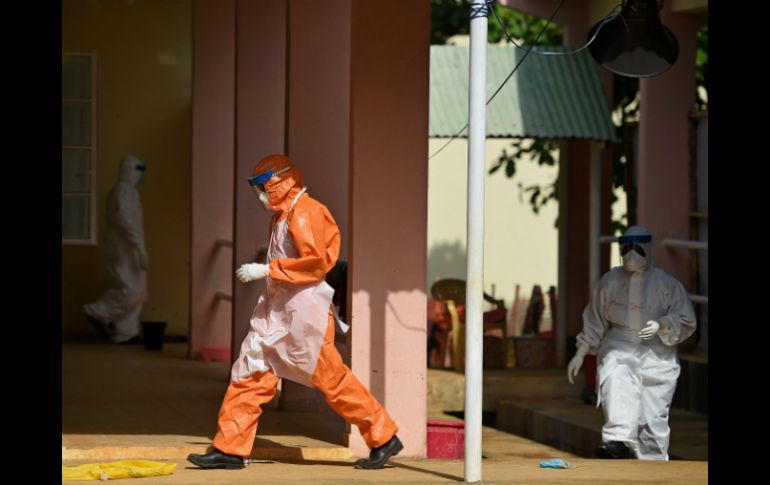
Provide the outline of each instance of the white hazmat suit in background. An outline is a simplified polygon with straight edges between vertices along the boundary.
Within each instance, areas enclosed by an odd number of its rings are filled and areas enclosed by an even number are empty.
[[[106,267],[108,275],[108,288],[96,302],[84,305],[84,310],[94,324],[103,326],[100,332],[106,332],[114,343],[125,343],[139,338],[139,317],[143,304],[147,299],[147,267],[148,263],[143,230],[142,209],[137,187],[141,184],[146,166],[142,161],[132,155],[127,155],[123,160],[118,182],[108,195],[104,247]]]
[[[651,235],[646,229],[634,225],[620,238],[623,266],[613,268],[600,279],[583,314],[584,328],[577,338],[577,353],[567,366],[570,383],[578,372],[587,353],[598,354],[597,364],[598,402],[603,408],[606,421],[602,429],[602,443],[596,453],[603,458],[628,458],[632,451],[638,459],[667,460],[670,431],[668,424],[669,410],[680,371],[676,345],[690,336],[696,329],[695,313],[683,284],[664,271],[652,266]]]

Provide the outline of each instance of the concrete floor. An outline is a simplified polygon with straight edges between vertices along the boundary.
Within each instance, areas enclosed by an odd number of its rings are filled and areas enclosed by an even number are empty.
[[[62,459],[118,459],[148,457],[171,459],[184,458],[190,453],[204,453],[216,431],[216,417],[229,380],[229,367],[226,363],[186,360],[186,343],[166,344],[162,351],[146,351],[140,346],[114,346],[98,342],[64,343],[62,349]],[[351,455],[332,418],[319,420],[316,413],[280,412],[266,408],[260,423],[253,458],[310,459],[334,459],[347,458]]]
[[[130,458],[174,461],[179,465],[172,476],[141,479],[141,484],[305,483],[311,480],[316,484],[349,483],[462,483],[463,460],[436,460],[395,458],[387,469],[372,471],[352,469],[353,458],[338,433],[339,427],[313,413],[282,412],[268,409],[262,419],[252,458],[275,461],[271,463],[253,463],[244,470],[199,470],[183,460],[189,452],[205,452],[215,431],[217,412],[227,384],[229,370],[227,364],[186,360],[186,344],[169,344],[160,352],[146,351],[139,346],[114,346],[95,342],[63,343],[62,350],[62,465],[113,461]],[[485,427],[483,431],[483,483],[613,484],[646,483],[695,485],[707,483],[708,463],[687,461],[643,462],[632,460],[613,461],[586,459],[522,437]],[[578,468],[567,470],[539,469],[538,461],[558,457],[574,463]],[[429,418],[455,419],[434,406],[429,408]],[[540,387],[552,385],[540,382]]]
[[[276,484],[306,484],[311,482],[315,485],[404,483],[408,484],[463,483],[463,462],[459,460],[424,460],[395,458],[389,466],[380,470],[360,470],[352,468],[352,460],[258,463],[253,463],[243,470],[201,470],[183,461],[175,460],[178,464],[174,473],[170,476],[141,478],[140,485],[168,484],[246,484],[263,483]],[[578,468],[561,470],[538,468],[538,459],[510,458],[502,460],[484,460],[482,466],[482,484],[611,485],[652,484],[661,485],[702,485],[708,483],[708,463],[683,461],[659,462],[628,460],[594,460],[578,458],[568,460]]]

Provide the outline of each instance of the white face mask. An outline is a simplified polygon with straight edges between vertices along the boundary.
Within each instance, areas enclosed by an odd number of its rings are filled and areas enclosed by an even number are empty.
[[[644,268],[646,260],[635,251],[631,250],[623,256],[623,266],[626,271],[633,273],[639,272]]]
[[[262,204],[266,210],[271,211],[273,211],[272,210],[269,204],[269,199],[267,193],[259,191],[259,199]]]

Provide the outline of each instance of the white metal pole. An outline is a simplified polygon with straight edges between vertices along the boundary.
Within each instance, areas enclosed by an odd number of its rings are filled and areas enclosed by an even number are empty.
[[[482,345],[483,331],[482,324],[484,241],[485,166],[486,110],[487,7],[484,0],[472,0],[470,6],[470,40],[468,178],[467,243],[466,332],[465,371],[465,430],[464,477],[467,483],[481,482],[482,429]]]

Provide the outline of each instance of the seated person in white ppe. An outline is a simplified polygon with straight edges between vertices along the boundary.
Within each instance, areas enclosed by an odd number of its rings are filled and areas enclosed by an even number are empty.
[[[570,384],[581,368],[585,354],[597,354],[598,406],[602,405],[605,418],[601,443],[596,454],[603,458],[635,458],[650,460],[667,460],[670,431],[668,424],[669,410],[680,371],[676,346],[695,332],[696,320],[692,305],[682,284],[664,271],[652,266],[651,235],[646,229],[634,225],[620,239],[623,266],[613,268],[600,279],[583,314],[584,327],[577,337],[577,353],[567,366]]]

